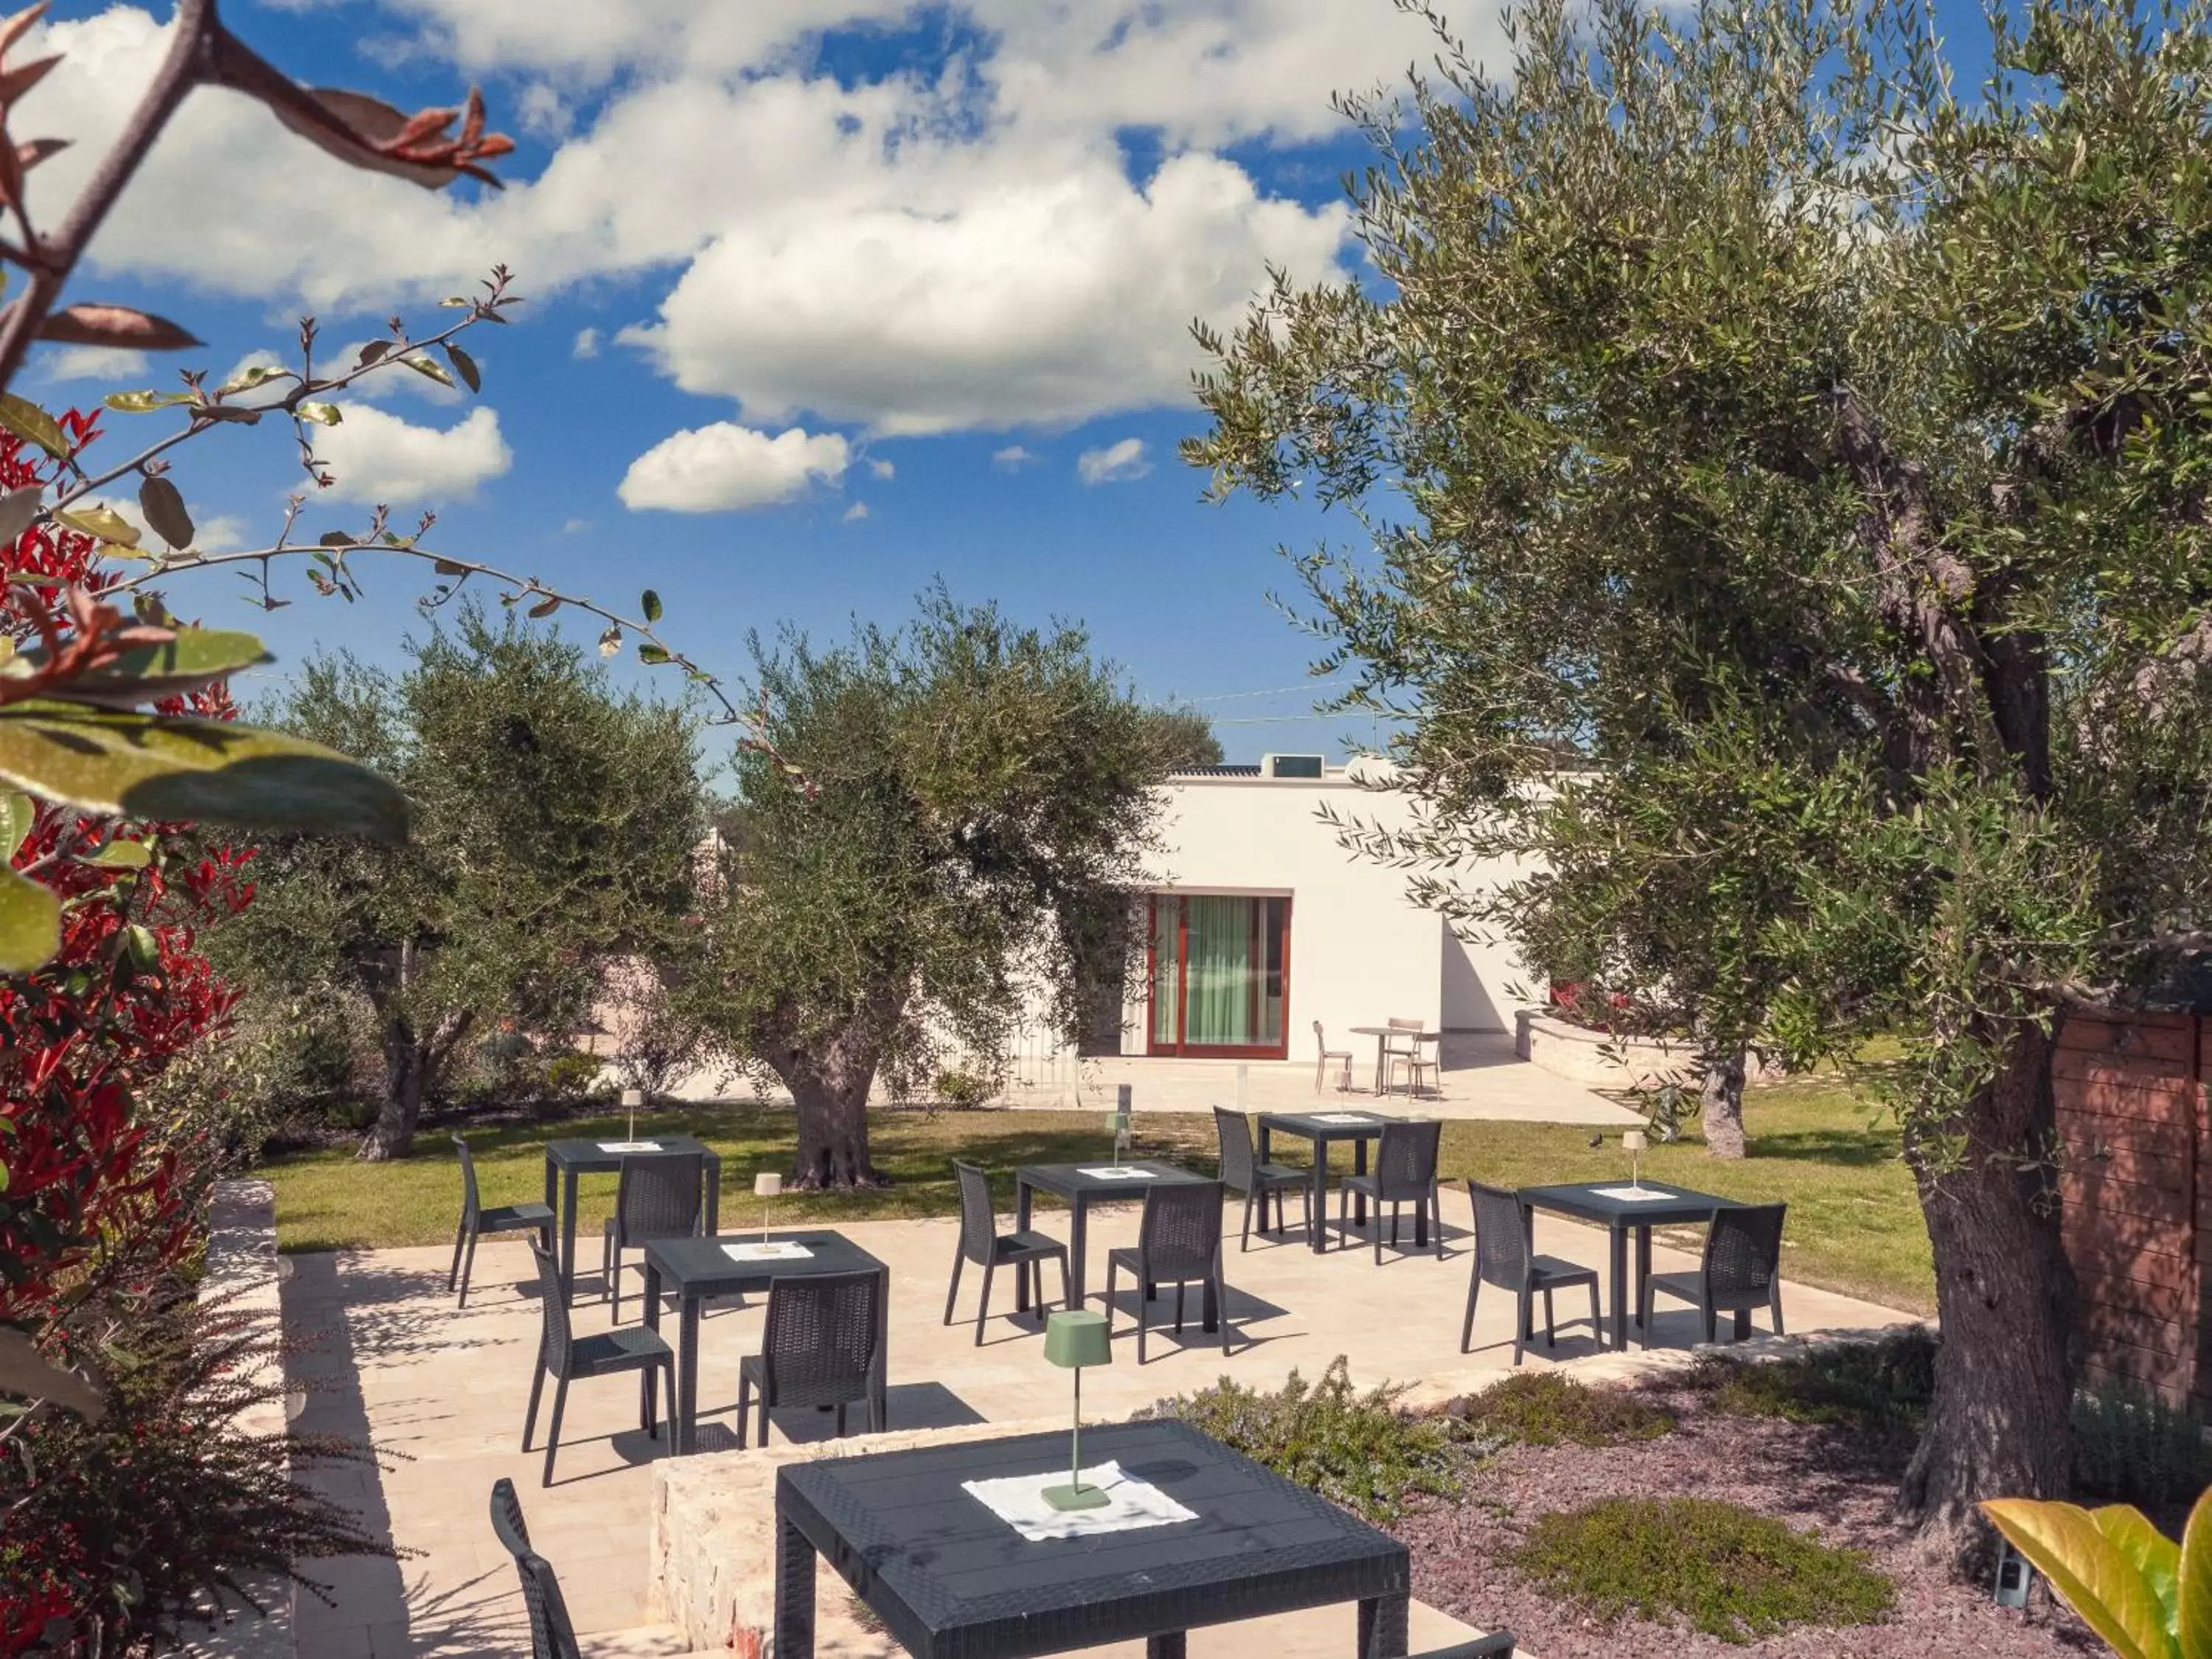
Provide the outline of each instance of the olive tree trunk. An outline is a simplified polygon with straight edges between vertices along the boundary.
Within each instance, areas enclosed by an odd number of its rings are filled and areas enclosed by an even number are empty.
[[[869,1096],[902,1006],[902,1000],[891,991],[878,991],[825,1036],[789,1036],[768,1045],[761,1055],[792,1094],[795,1109],[797,1145],[792,1182],[800,1189],[848,1189],[883,1185],[870,1159],[866,1109]]]
[[[387,1161],[409,1157],[423,1103],[434,1091],[451,1054],[471,1026],[473,1016],[466,1011],[442,1014],[426,1034],[404,1015],[394,1013],[385,1018],[381,1042],[386,1065],[385,1092],[378,1113],[356,1154],[362,1161]]]
[[[1746,1139],[1743,1118],[1743,1097],[1747,1066],[1747,1054],[1738,1048],[1707,1054],[1702,1060],[1701,1097],[1703,1136],[1709,1156],[1737,1161],[1746,1157]]]
[[[2053,1129],[2050,1038],[2031,1027],[2009,1039],[1996,1078],[1975,1097],[1966,1119],[1963,1160],[1936,1169],[1926,1139],[1909,1137],[1907,1146],[1934,1251],[1941,1332],[1933,1401],[1898,1499],[1901,1515],[1918,1527],[1923,1547],[1934,1556],[1957,1559],[1984,1535],[1976,1502],[1999,1496],[2063,1498],[2071,1480],[2071,1375],[2067,1341],[2074,1282],[2061,1245],[2058,1212],[2048,1163],[2022,1150],[2049,1148]]]

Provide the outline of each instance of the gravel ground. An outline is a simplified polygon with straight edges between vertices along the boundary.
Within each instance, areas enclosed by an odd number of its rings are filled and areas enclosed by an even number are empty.
[[[1774,1656],[1778,1659],[2057,1659],[2106,1651],[2041,1584],[2027,1613],[1996,1607],[1985,1582],[1964,1583],[1917,1560],[1888,1508],[1911,1445],[1904,1437],[1703,1413],[1695,1395],[1675,1390],[1655,1394],[1681,1421],[1677,1432],[1648,1442],[1608,1448],[1515,1446],[1478,1471],[1458,1505],[1423,1502],[1393,1528],[1412,1549],[1414,1595],[1480,1629],[1511,1628],[1533,1659],[1683,1659],[1686,1656]],[[1609,1626],[1523,1582],[1504,1559],[1537,1516],[1604,1498],[1692,1496],[1736,1503],[1803,1531],[1817,1528],[1825,1542],[1860,1550],[1897,1584],[1897,1608],[1886,1623],[1839,1629],[1807,1627],[1743,1644],[1633,1619]]]

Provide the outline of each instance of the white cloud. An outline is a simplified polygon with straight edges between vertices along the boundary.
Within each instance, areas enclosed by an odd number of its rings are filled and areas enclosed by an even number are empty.
[[[872,474],[879,480],[888,480],[893,478],[896,471],[894,463],[888,459],[872,459],[868,464]]]
[[[590,521],[580,517],[570,517],[563,521],[560,530],[562,534],[577,534],[588,531],[592,526]]]
[[[342,423],[315,433],[317,452],[337,477],[325,499],[392,504],[465,499],[483,483],[507,473],[512,464],[513,453],[501,435],[495,410],[479,405],[455,425],[443,428],[417,425],[373,406],[356,402],[343,404]]]
[[[990,459],[996,465],[1012,470],[1042,459],[1021,445],[1017,444],[1006,447],[994,452]]]
[[[833,485],[841,480],[851,459],[848,441],[840,434],[810,434],[794,427],[775,435],[726,421],[676,433],[634,460],[618,488],[619,497],[632,510],[658,509],[696,513],[727,511],[768,506],[799,498],[817,479]]]
[[[1146,445],[1139,439],[1130,436],[1103,447],[1085,450],[1078,458],[1077,472],[1085,486],[1133,480],[1148,474],[1152,466],[1146,458]]]
[[[143,351],[86,345],[70,345],[42,352],[32,361],[34,368],[47,381],[101,380],[113,382],[140,380],[150,371],[150,357]]]
[[[865,502],[856,501],[842,514],[842,521],[849,523],[867,520],[870,516],[870,510]]]
[[[572,348],[572,356],[578,359],[589,359],[596,357],[599,354],[600,340],[599,331],[594,327],[584,327],[575,335]]]

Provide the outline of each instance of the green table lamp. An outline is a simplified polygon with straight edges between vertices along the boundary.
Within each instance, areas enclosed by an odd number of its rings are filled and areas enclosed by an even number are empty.
[[[1110,1364],[1111,1353],[1107,1315],[1089,1311],[1055,1311],[1047,1316],[1045,1355],[1049,1363],[1074,1370],[1074,1407],[1069,1484],[1045,1488],[1042,1496],[1056,1510],[1073,1510],[1104,1506],[1109,1500],[1104,1489],[1083,1484],[1080,1458],[1080,1378],[1082,1367]]]

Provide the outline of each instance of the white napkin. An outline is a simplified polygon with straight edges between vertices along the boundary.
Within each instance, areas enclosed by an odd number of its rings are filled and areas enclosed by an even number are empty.
[[[1595,1188],[1595,1195],[1630,1201],[1647,1201],[1674,1199],[1678,1195],[1669,1191],[1654,1188],[1641,1188],[1631,1187]]]
[[[724,1253],[736,1261],[750,1261],[811,1259],[812,1252],[809,1248],[795,1241],[751,1241],[723,1245]]]
[[[1113,1461],[1082,1470],[1081,1484],[1103,1488],[1109,1502],[1096,1508],[1066,1511],[1053,1509],[1042,1495],[1046,1488],[1069,1484],[1069,1472],[1065,1468],[1048,1474],[964,1483],[963,1488],[1031,1541],[1073,1538],[1166,1525],[1198,1518],[1196,1514],[1152,1486],[1127,1477]]]
[[[1316,1121],[1334,1125],[1364,1125],[1376,1121],[1370,1114],[1351,1112],[1339,1112],[1316,1115]]]
[[[1117,1179],[1133,1180],[1155,1178],[1154,1172],[1128,1165],[1112,1166],[1083,1167],[1079,1172],[1086,1176],[1099,1179],[1110,1180]]]
[[[657,1152],[662,1150],[661,1143],[656,1140],[605,1141],[599,1144],[600,1152],[611,1153]]]

